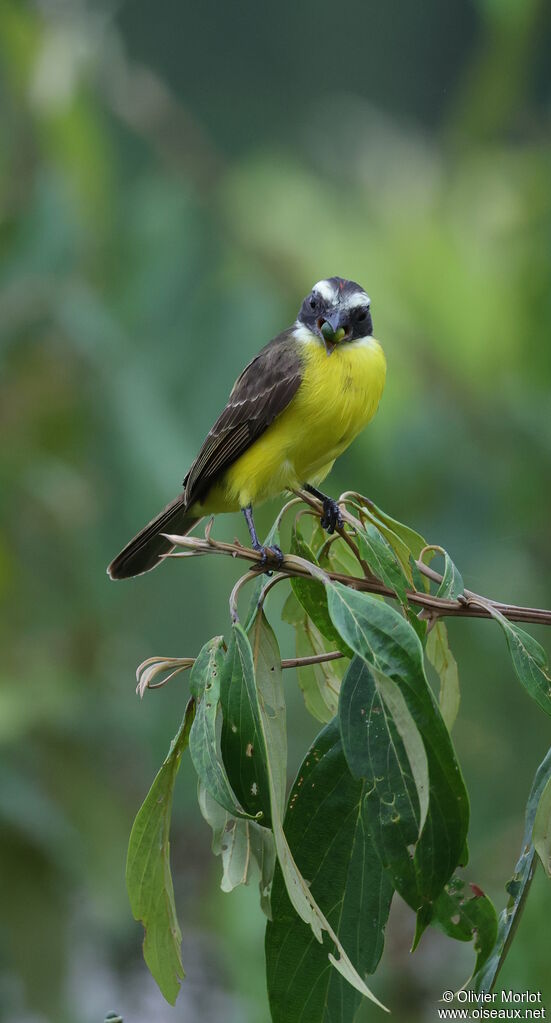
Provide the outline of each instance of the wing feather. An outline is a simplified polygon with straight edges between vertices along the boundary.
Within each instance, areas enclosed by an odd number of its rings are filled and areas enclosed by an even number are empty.
[[[238,459],[286,408],[300,385],[303,368],[299,347],[288,331],[274,339],[253,359],[243,371],[233,387],[227,405],[205,439],[201,449],[184,482],[186,489],[186,503],[188,507],[205,493],[216,479]]]

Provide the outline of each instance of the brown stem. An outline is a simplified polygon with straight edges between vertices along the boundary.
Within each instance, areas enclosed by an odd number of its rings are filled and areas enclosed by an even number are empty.
[[[172,658],[152,657],[139,666],[136,673],[138,681],[136,692],[142,697],[147,689],[151,690],[163,687],[177,674],[184,670],[192,668],[195,662],[196,658]],[[296,668],[341,659],[344,655],[339,651],[332,651],[321,654],[280,660],[281,668],[285,669]],[[157,683],[151,680],[170,668],[175,664],[179,665]],[[155,663],[155,669],[147,672],[147,665]]]
[[[316,578],[322,581],[330,580],[339,582],[363,592],[369,592],[391,597],[395,597],[394,591],[377,581],[363,577],[352,577],[345,574],[331,571],[322,571],[303,559],[290,555],[286,555],[280,568],[280,574],[289,577]],[[183,537],[170,535],[169,538],[175,546],[187,548],[185,552],[170,555],[170,557],[195,556],[219,554],[245,560],[259,567],[260,555],[251,549],[238,545],[210,539],[208,543],[203,538],[190,536]],[[448,600],[415,590],[409,590],[407,594],[408,600],[419,607],[429,609],[433,615],[440,617],[488,618],[492,615],[485,607],[481,607],[459,600]],[[519,606],[495,601],[491,601],[505,617],[512,621],[539,624],[551,625],[551,610]],[[441,581],[441,577],[426,566],[419,565],[420,570],[436,581]],[[466,590],[466,597],[471,595]]]
[[[281,667],[285,669],[289,668],[293,668],[311,665],[318,663],[322,663],[339,659],[345,656],[339,651],[331,651],[323,654],[286,659],[281,659]]]

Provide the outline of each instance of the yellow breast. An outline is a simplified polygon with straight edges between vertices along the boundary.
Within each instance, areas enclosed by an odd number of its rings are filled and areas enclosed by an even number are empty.
[[[328,473],[336,457],[341,454],[375,414],[383,391],[386,373],[386,361],[381,346],[373,337],[339,345],[329,357],[319,341],[307,337],[297,341],[304,364],[303,380],[288,407],[253,445],[230,468],[217,486],[212,488],[202,508],[208,512],[232,510],[259,502],[305,483],[319,483]]]

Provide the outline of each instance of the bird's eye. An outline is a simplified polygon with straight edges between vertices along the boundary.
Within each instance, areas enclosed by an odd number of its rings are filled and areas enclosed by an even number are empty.
[[[318,304],[318,300],[316,296],[315,295],[311,295],[309,299],[309,305],[312,310],[315,310]]]
[[[367,316],[367,310],[368,309],[362,308],[357,312],[356,317],[357,322],[361,322],[365,320]]]

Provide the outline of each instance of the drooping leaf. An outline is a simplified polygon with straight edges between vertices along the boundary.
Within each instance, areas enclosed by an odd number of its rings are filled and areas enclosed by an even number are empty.
[[[533,828],[532,838],[535,849],[541,861],[547,875],[551,877],[551,779],[549,779],[546,784],[540,796],[535,816]]]
[[[145,932],[143,951],[145,961],[166,1000],[174,1006],[180,987],[181,981],[185,975],[181,959],[181,935],[176,913],[170,863],[169,832],[173,789],[183,750],[187,747],[195,709],[195,701],[192,697],[188,703],[182,724],[173,740],[168,754],[134,822],[129,842],[126,869],[126,881],[132,912],[135,919],[142,922]]]
[[[256,692],[251,692],[255,688],[254,669],[250,645],[243,628],[234,626],[221,677],[220,699],[223,715],[221,735],[221,750],[224,764],[231,787],[242,806],[248,814],[262,821],[263,826],[270,827],[270,793],[266,765],[266,755]]]
[[[337,713],[340,686],[346,660],[342,659],[338,661],[328,661],[297,667],[297,674],[300,688],[303,694],[306,707],[313,717],[323,723],[328,723]],[[330,645],[322,636],[296,599],[292,591],[285,603],[282,614],[283,619],[293,625],[295,632],[295,648],[297,657],[318,656],[330,650]]]
[[[427,637],[425,648],[427,657],[437,673],[440,680],[439,705],[442,716],[447,728],[450,732],[456,720],[460,702],[460,694],[457,664],[449,646],[448,635],[446,625],[442,620],[437,620],[433,626]]]
[[[296,597],[306,613],[322,635],[331,645],[333,649],[340,650],[349,657],[351,653],[331,620],[327,606],[327,595],[322,582],[316,580],[297,577],[292,577],[291,586]],[[317,565],[317,561],[313,552],[300,535],[296,527],[292,533],[291,548],[291,553]]]
[[[374,669],[393,680],[400,690],[410,713],[421,735],[428,760],[430,783],[430,811],[415,850],[415,868],[427,907],[437,897],[459,863],[465,844],[469,814],[468,798],[450,738],[425,677],[421,645],[412,627],[396,609],[371,597],[336,583],[327,586],[329,610],[335,625],[342,633],[348,645]],[[427,923],[431,913],[427,911],[424,918]],[[403,897],[410,889],[407,885]]]
[[[365,802],[366,782],[351,777],[342,749],[337,723],[333,721],[318,736],[300,768],[289,797],[285,821],[285,833],[301,874],[308,879],[310,893],[318,903],[361,974],[374,972],[380,959],[393,890],[368,835],[365,820]],[[360,1002],[360,995],[329,965],[326,946],[317,942],[310,928],[297,916],[289,899],[281,869],[277,867],[272,892],[272,919],[266,930],[266,957],[269,1000],[274,1023],[294,1023],[308,1019],[308,1023],[350,1023]]]
[[[429,812],[429,784],[428,763],[422,739],[404,698],[396,682],[369,665],[362,657],[355,656],[343,680],[339,709],[339,719],[344,753],[353,776],[366,782],[365,817],[371,839],[394,887],[415,910],[433,897],[431,878],[421,875],[415,855],[415,850]]]
[[[490,602],[484,601],[483,604],[494,618],[498,621],[504,631],[514,668],[518,678],[530,695],[547,714],[551,714],[551,676],[545,651],[537,641],[528,633],[517,625],[511,622]]]
[[[527,804],[525,815],[525,825],[520,855],[512,877],[506,886],[509,897],[507,905],[499,916],[497,937],[493,950],[481,969],[477,970],[472,979],[473,985],[476,991],[491,991],[508,952],[523,911],[526,900],[536,867],[537,857],[532,838],[535,817],[541,796],[551,777],[551,748],[537,770]]]
[[[470,897],[465,890],[465,882],[455,875],[447,885],[435,903],[434,910],[433,924],[454,939],[467,942],[474,941],[474,949],[476,953],[476,960],[473,974],[482,968],[487,961],[495,944],[497,933],[497,916],[492,902],[477,886],[473,886]]]
[[[282,678],[281,659],[276,638],[263,612],[259,611],[247,636],[251,645],[257,693],[261,716],[264,727],[264,738],[267,748],[273,786],[277,802],[279,817],[283,816],[285,804],[287,755],[286,718],[284,692]]]
[[[265,689],[264,680],[255,678],[252,652],[246,635],[239,623],[233,625],[234,636],[232,643],[240,652],[238,661],[234,659],[234,666],[232,670],[232,684],[236,685],[236,671],[241,670],[243,678],[240,690],[250,701],[251,707],[248,713],[244,707],[244,700],[239,701],[244,716],[258,722],[257,736],[259,741],[258,750],[263,763],[269,791],[271,820],[278,860],[290,900],[297,913],[311,928],[318,941],[322,941],[325,931],[335,946],[336,955],[329,951],[328,959],[347,981],[365,996],[380,1004],[359,975],[341,944],[338,937],[313,898],[308,884],[298,870],[284,833],[279,808],[279,798],[277,788],[277,770],[273,772],[268,743],[271,727],[267,720],[264,705],[260,701],[257,694]],[[258,667],[261,672],[264,660],[259,660]]]
[[[251,820],[238,819],[231,815],[213,799],[209,791],[199,781],[198,790],[198,799],[201,813],[213,831],[212,849],[215,855],[221,855],[223,870],[220,888],[225,892],[229,892],[239,885],[249,884],[252,879],[258,877],[261,906],[266,915],[270,916],[270,906],[269,895],[275,863],[275,847],[272,832]]]
[[[222,637],[216,637],[204,645],[199,654],[193,667],[190,680],[190,689],[196,699],[197,707],[194,721],[189,735],[189,746],[191,758],[200,780],[216,802],[236,817],[249,817],[236,798],[229,782],[222,758],[217,730],[217,721],[220,716],[220,682],[224,661]]]
[[[362,532],[358,532],[356,539],[361,556],[378,579],[395,592],[403,606],[407,604],[407,589],[408,579],[401,564],[392,547],[381,530],[371,522],[367,521]]]

